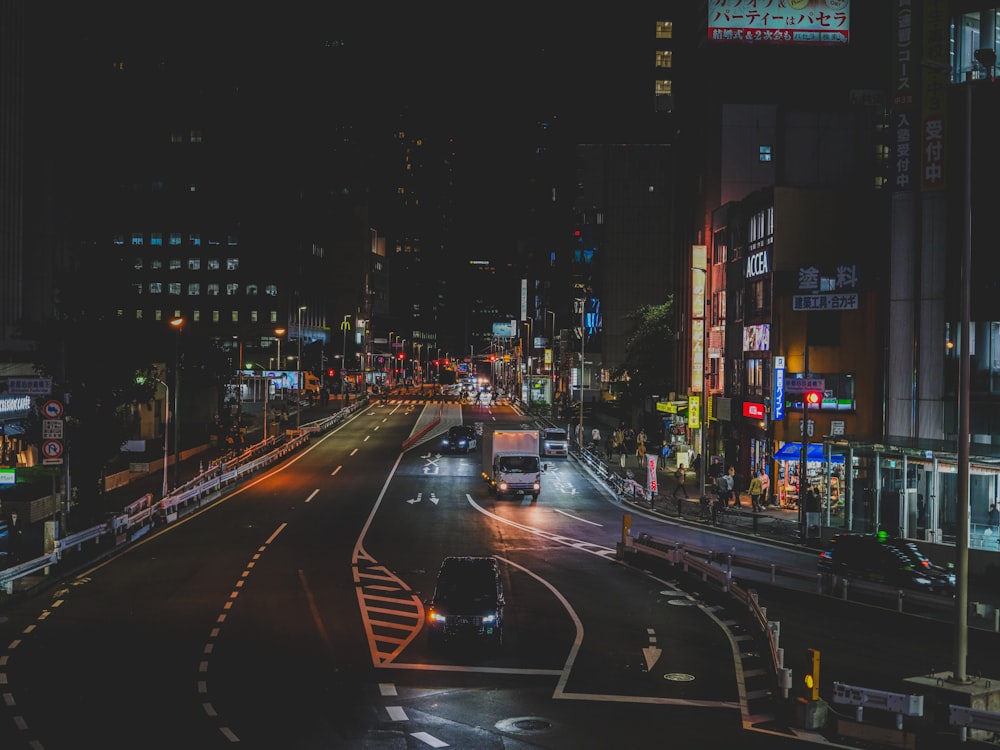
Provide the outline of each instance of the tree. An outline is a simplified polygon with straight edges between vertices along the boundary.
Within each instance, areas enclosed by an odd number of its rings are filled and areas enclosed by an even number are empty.
[[[658,305],[644,305],[625,316],[632,324],[632,331],[626,342],[624,360],[621,366],[612,372],[612,378],[624,382],[626,395],[633,401],[655,394],[665,394],[674,389],[675,338],[672,322],[674,315],[672,296],[665,303]]]

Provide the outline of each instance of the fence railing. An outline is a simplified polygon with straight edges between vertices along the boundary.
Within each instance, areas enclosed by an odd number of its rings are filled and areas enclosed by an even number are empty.
[[[114,549],[142,537],[158,525],[172,523],[184,513],[221,497],[224,492],[267,466],[279,461],[309,442],[310,436],[324,433],[367,405],[366,399],[362,399],[328,417],[308,423],[282,437],[271,438],[249,447],[242,453],[211,462],[206,470],[157,501],[149,492],[129,504],[119,513],[111,515],[102,523],[55,540],[52,550],[39,557],[0,570],[0,591],[10,596],[14,591],[15,583],[35,574],[50,576],[52,567],[63,561],[66,556],[84,552],[84,546],[91,542]]]

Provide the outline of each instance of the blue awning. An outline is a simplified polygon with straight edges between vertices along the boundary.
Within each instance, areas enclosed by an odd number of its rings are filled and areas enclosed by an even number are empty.
[[[790,442],[784,444],[774,455],[775,460],[786,461],[799,461],[801,457],[801,451],[802,447],[801,443]],[[808,446],[808,462],[825,462],[823,444],[811,443]],[[844,456],[839,454],[831,454],[831,462],[836,463],[844,463]]]

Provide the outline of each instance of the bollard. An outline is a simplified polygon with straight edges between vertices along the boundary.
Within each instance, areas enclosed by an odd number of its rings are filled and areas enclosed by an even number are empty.
[[[900,588],[897,595],[897,612],[902,614],[903,610],[903,604],[904,592]]]
[[[1000,608],[994,608],[994,632],[1000,632]]]
[[[773,563],[771,563],[770,568],[770,581],[773,585],[776,580],[776,565]]]

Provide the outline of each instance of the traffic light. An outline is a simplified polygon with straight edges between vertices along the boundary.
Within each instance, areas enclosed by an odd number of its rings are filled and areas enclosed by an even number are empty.
[[[330,377],[335,377],[337,373],[336,369],[332,368],[328,368],[327,372],[327,376]]]
[[[820,391],[812,390],[805,392],[804,399],[805,408],[811,408],[818,409],[822,401],[822,395]]]
[[[819,701],[819,695],[820,663],[821,653],[818,649],[808,648],[806,651],[807,662],[803,682],[806,690],[804,696],[809,701]]]

